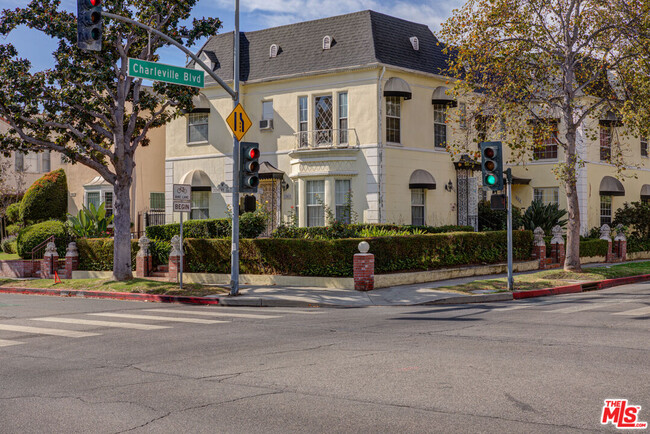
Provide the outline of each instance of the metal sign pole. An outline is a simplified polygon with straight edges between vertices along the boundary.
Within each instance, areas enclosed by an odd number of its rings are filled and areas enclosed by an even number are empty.
[[[231,258],[231,288],[230,295],[234,296],[238,295],[239,289],[239,163],[239,141],[234,133],[233,136],[233,172],[232,195],[232,235]],[[239,0],[235,0],[235,19],[234,42],[234,87],[233,108],[237,107],[239,103],[239,58],[240,54],[239,15]]]
[[[508,267],[507,276],[507,289],[512,292],[514,288],[513,273],[513,244],[512,221],[512,193],[511,188],[512,180],[511,169],[506,169],[507,189],[507,202],[508,200],[507,209],[507,269]]]
[[[180,275],[179,282],[181,291],[183,288],[183,259],[184,255],[183,248],[183,216],[184,212],[180,212],[180,250],[179,248],[180,256],[180,265],[179,263]]]

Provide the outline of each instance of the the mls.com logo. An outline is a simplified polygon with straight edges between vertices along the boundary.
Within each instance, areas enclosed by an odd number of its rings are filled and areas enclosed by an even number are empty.
[[[646,429],[648,424],[638,420],[641,406],[629,405],[627,399],[605,399],[601,419],[601,424],[605,425],[611,422],[617,429]]]

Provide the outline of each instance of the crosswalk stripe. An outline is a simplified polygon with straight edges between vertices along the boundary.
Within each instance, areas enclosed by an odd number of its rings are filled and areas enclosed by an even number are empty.
[[[235,311],[252,311],[261,312],[278,313],[301,314],[311,315],[316,314],[322,314],[325,312],[316,310],[310,311],[298,310],[284,309],[261,307],[253,308],[230,306],[221,306],[214,309],[219,309]]]
[[[23,344],[23,342],[7,340],[4,340],[0,339],[0,347],[10,346],[14,345]]]
[[[156,316],[150,315],[123,314],[117,313],[92,313],[88,315],[90,315],[121,318],[140,319],[158,321],[187,322],[188,323],[211,324],[229,322],[227,321],[211,320],[199,319],[195,318],[175,317]]]
[[[168,326],[164,326],[144,324],[119,322],[104,321],[68,318],[50,317],[44,317],[42,318],[32,318],[32,320],[53,322],[71,324],[77,324],[110,327],[141,330],[154,330],[171,328]]]
[[[496,312],[501,312],[520,309],[533,307],[538,306],[544,306],[553,304],[557,304],[562,303],[557,301],[539,301],[535,302],[529,302],[515,305],[503,308],[497,308],[493,310]]]
[[[647,307],[644,307],[627,311],[614,313],[614,315],[638,316],[640,316],[650,314],[650,306]]]
[[[581,305],[575,306],[571,306],[554,310],[546,311],[548,313],[571,313],[602,308],[607,307],[605,306],[612,305],[622,303],[630,302],[633,300],[623,300],[619,301],[612,301],[608,302],[592,303]]]
[[[268,315],[250,314],[240,313],[220,312],[210,311],[188,310],[184,310],[166,309],[162,308],[160,309],[145,309],[143,311],[185,314],[195,315],[210,316],[218,316],[239,318],[260,319],[265,319],[280,318],[283,316],[275,315]]]
[[[77,338],[94,336],[98,336],[101,334],[95,333],[55,329],[41,328],[35,327],[21,326],[5,324],[0,324],[0,330],[20,332],[26,333],[39,334],[58,336]]]

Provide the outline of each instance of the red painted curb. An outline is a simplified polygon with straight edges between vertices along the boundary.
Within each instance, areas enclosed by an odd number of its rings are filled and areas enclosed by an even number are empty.
[[[628,284],[641,282],[650,280],[650,274],[642,275],[625,277],[612,279],[608,279],[580,284],[535,290],[525,291],[513,291],[513,299],[520,299],[537,297],[555,295],[574,293],[597,289],[603,289]]]
[[[165,303],[195,304],[210,305],[218,305],[221,301],[217,298],[196,297],[186,296],[179,296],[148,294],[112,292],[73,290],[59,289],[41,289],[31,288],[1,287],[0,293],[6,293],[36,295],[45,295],[71,297],[94,298],[111,299],[137,301],[143,301]]]

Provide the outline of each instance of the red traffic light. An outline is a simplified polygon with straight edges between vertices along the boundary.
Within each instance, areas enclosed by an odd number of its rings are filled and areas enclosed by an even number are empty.
[[[484,151],[484,156],[487,158],[494,158],[495,154],[495,152],[494,148],[487,147]]]
[[[260,157],[260,153],[259,148],[250,148],[248,152],[248,158],[252,159],[256,159]]]
[[[101,0],[88,0],[90,4],[94,7],[100,6],[101,4]]]

